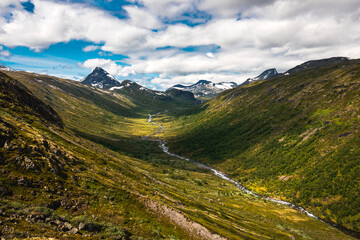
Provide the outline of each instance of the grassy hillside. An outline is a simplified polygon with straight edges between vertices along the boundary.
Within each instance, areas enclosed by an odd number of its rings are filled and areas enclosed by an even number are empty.
[[[52,112],[51,108],[33,95],[21,84],[0,72],[0,99],[1,111],[0,125],[1,129],[0,168],[1,173],[0,178],[0,235],[9,238],[35,236],[60,237],[67,235],[71,239],[77,239],[83,236],[93,239],[107,238],[118,239],[125,239],[142,237],[153,238],[180,238],[189,236],[181,230],[173,229],[173,225],[169,223],[159,216],[149,212],[141,202],[145,201],[139,196],[148,195],[149,188],[145,186],[146,180],[138,182],[139,178],[144,177],[143,170],[138,169],[131,158],[107,150],[107,149],[78,137],[70,130],[61,126],[55,122],[48,121],[47,116],[38,111],[39,106],[48,106],[48,112]],[[36,108],[27,105],[24,100],[37,102]],[[17,90],[24,89],[23,93]],[[130,189],[126,184],[132,185]]]
[[[141,140],[141,136],[149,135],[156,131],[156,126],[147,123],[147,113],[155,110],[151,108],[139,108],[125,96],[95,89],[71,81],[40,75],[19,72],[0,74],[1,81],[21,86],[34,101],[48,110],[44,113],[31,104],[25,104],[24,96],[8,89],[7,85],[0,89],[0,126],[1,130],[0,159],[0,235],[10,239],[41,236],[73,239],[221,239],[220,236],[230,239],[353,239],[336,229],[285,206],[279,205],[246,195],[231,184],[192,164],[169,156],[160,151],[155,142]],[[55,115],[54,110],[61,119],[48,117],[48,112]]]
[[[200,107],[185,114],[163,121],[169,131],[165,135],[172,151],[198,161],[205,162],[228,173],[235,179],[254,191],[264,195],[274,196],[304,206],[320,217],[337,223],[353,230],[360,231],[360,132],[360,60],[353,60],[321,66],[276,77],[267,81],[258,82],[224,92]]]

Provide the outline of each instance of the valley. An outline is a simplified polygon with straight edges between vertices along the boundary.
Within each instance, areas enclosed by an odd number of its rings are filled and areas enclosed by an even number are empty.
[[[247,85],[227,90],[201,104],[190,94],[179,90],[165,93],[145,89],[135,83],[124,82],[121,89],[105,89],[68,80],[34,73],[1,71],[0,120],[0,172],[0,232],[6,239],[32,237],[53,237],[61,239],[303,239],[355,239],[305,212],[293,209],[286,201],[299,205],[323,219],[334,222],[356,232],[359,226],[358,169],[356,141],[358,132],[358,60],[352,60],[344,65],[337,62],[319,68],[252,82]],[[321,164],[328,164],[333,170],[336,162],[336,184],[329,189],[329,178],[321,172],[322,168],[331,175],[335,173]],[[346,158],[342,162],[336,161],[339,154]],[[315,191],[313,182],[323,189]],[[332,156],[322,162],[320,156]],[[347,187],[343,192],[337,184]]]
[[[332,222],[326,221],[323,220],[314,215],[303,208],[294,204],[282,200],[276,199],[269,197],[265,197],[252,192],[237,182],[227,176],[223,173],[203,163],[197,162],[182,156],[169,152],[169,148],[165,145],[168,143],[164,140],[150,140],[148,136],[155,136],[165,132],[165,128],[161,125],[157,124],[152,121],[153,117],[150,113],[148,122],[159,127],[159,128],[154,134],[147,136],[142,139],[146,140],[153,141],[158,143],[163,152],[170,156],[178,158],[182,160],[190,162],[201,168],[208,170],[216,176],[233,184],[240,190],[249,195],[282,205],[288,206],[315,219],[323,222],[329,224],[329,225],[339,229],[349,235],[358,236],[357,232],[343,227]],[[159,115],[159,113],[155,115]]]
[[[164,0],[0,0],[0,240],[314,240],[353,240],[360,238],[360,0],[337,1],[333,0],[302,1],[290,0]]]
[[[305,207],[319,217],[357,231],[359,226],[358,220],[359,192],[358,186],[359,178],[359,165],[356,157],[358,136],[358,78],[358,60],[347,61],[342,58],[335,58],[330,60],[309,62],[302,65],[308,67],[297,72],[290,70],[291,74],[279,76],[266,81],[250,84],[242,88],[236,88],[218,96],[191,113],[164,119],[163,125],[169,130],[164,137],[169,142],[169,146],[175,153],[209,165],[227,173],[243,185],[261,195],[279,198]],[[301,69],[300,65],[294,69]]]

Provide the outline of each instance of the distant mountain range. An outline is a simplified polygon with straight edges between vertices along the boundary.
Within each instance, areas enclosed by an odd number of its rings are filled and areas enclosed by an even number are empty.
[[[120,82],[106,71],[100,67],[96,67],[82,82],[83,84],[102,89],[124,93],[131,96],[135,98],[144,95],[155,98],[160,98],[164,99],[164,97],[177,98],[184,98],[187,100],[197,100],[194,98],[201,99],[208,99],[227,89],[230,89],[239,86],[234,82],[230,82],[212,83],[211,81],[201,80],[195,84],[188,86],[180,85],[176,85],[168,89],[164,92],[149,89],[129,80],[125,80],[122,82]],[[192,93],[184,93],[184,91]]]
[[[235,82],[226,82],[214,83],[210,81],[206,80],[200,80],[196,83],[188,86],[182,85],[181,84],[175,85],[165,91],[166,92],[152,90],[142,86],[136,83],[129,80],[125,80],[121,82],[111,75],[106,71],[100,67],[96,67],[82,82],[83,84],[92,86],[98,88],[113,91],[125,93],[129,94],[136,98],[136,94],[145,95],[155,98],[173,97],[175,96],[180,97],[184,97],[186,94],[186,99],[189,100],[193,98],[188,94],[177,92],[176,94],[174,90],[180,91],[184,91],[192,93],[196,99],[203,100],[207,100],[228,89],[231,89],[238,86]],[[246,85],[254,81],[265,80],[278,75],[277,69],[273,68],[265,71],[258,76],[253,78],[248,79],[243,83],[240,86]],[[168,92],[172,92],[171,96],[169,96]]]
[[[164,92],[160,91],[152,90],[138,84],[130,80],[125,80],[120,82],[106,71],[100,67],[96,67],[82,82],[83,84],[91,86],[96,88],[113,91],[129,97],[140,106],[144,106],[164,104],[196,104],[200,102],[195,98],[193,93],[184,91],[179,89],[170,89]]]
[[[225,90],[233,88],[239,86],[234,82],[228,82],[214,83],[210,81],[205,80],[201,80],[196,83],[192,85],[188,86],[181,85],[179,84],[172,87],[169,89],[175,89],[192,92],[195,96],[196,98],[201,99],[209,99],[214,96]]]

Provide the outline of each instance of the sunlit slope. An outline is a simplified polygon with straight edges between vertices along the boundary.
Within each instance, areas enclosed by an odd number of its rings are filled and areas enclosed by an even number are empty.
[[[165,134],[169,141],[170,149],[177,153],[222,169],[251,189],[262,194],[283,197],[292,202],[306,207],[319,216],[358,231],[360,227],[360,136],[359,132],[360,122],[360,60],[352,60],[347,62],[331,64],[276,77],[272,79],[237,88],[223,93],[197,109],[177,118],[175,122],[168,122],[166,127],[170,130]]]
[[[146,185],[149,180],[143,170],[137,167],[133,159],[109,150],[101,146],[78,137],[66,127],[51,106],[45,104],[18,82],[2,73],[0,73],[0,184],[0,220],[0,226],[1,236],[8,238],[22,238],[32,236],[63,237],[67,235],[69,239],[78,239],[87,236],[91,239],[107,238],[116,239],[123,238],[127,239],[141,237],[150,239],[163,238],[188,238],[189,234],[180,229],[174,229],[174,225],[165,221],[162,215],[148,210],[144,203],[152,189]]]
[[[120,94],[95,88],[73,81],[49,76],[23,72],[7,72],[7,74],[22,82],[25,85],[37,96],[45,102],[53,107],[59,114],[67,127],[73,130],[81,136],[100,143],[111,145],[116,144],[122,147],[122,152],[130,152],[127,143],[137,141],[141,141],[140,137],[145,135],[154,128],[146,122],[147,113],[152,111],[152,108],[139,110],[137,105],[134,104],[130,98]]]

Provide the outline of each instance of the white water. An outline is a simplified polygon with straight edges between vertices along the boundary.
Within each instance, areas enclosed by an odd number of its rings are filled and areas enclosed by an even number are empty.
[[[256,194],[247,189],[239,183],[232,179],[228,177],[224,173],[213,168],[205,164],[191,160],[185,157],[169,152],[169,148],[166,146],[167,142],[163,140],[150,140],[150,136],[156,135],[165,130],[165,128],[159,124],[152,122],[152,116],[153,115],[149,114],[148,123],[150,123],[159,127],[160,128],[156,133],[142,138],[142,139],[146,140],[155,141],[159,143],[159,147],[161,148],[163,152],[173,157],[176,157],[183,160],[191,162],[202,168],[208,169],[213,172],[213,174],[223,179],[233,183],[237,188],[246,193],[272,202],[289,206],[297,210],[306,214],[311,217],[319,220],[323,221],[317,217],[303,208],[292,203],[280,200],[275,199],[268,197],[264,197]],[[158,115],[160,113],[158,113],[154,115]]]

